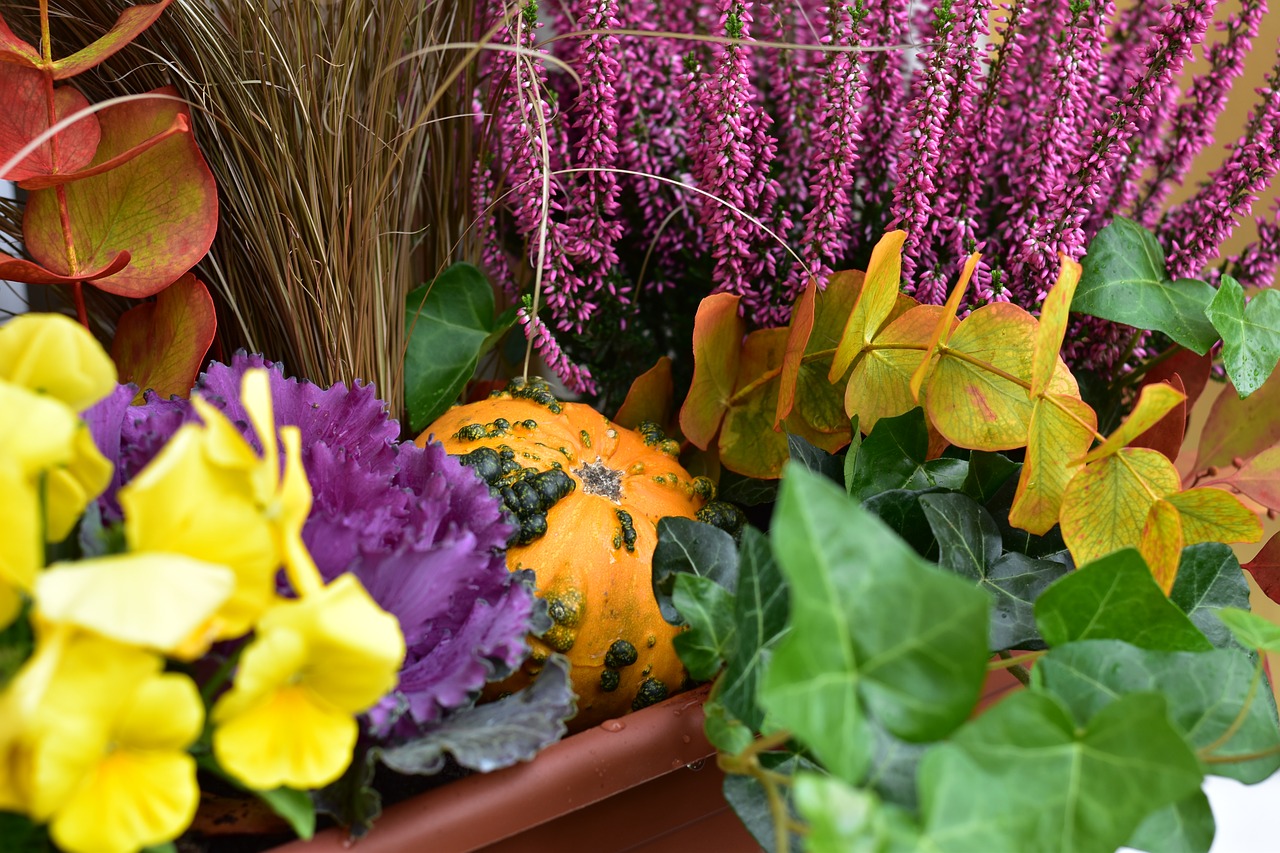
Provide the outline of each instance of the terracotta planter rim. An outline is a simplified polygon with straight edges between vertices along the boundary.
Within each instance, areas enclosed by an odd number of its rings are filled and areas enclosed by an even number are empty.
[[[492,844],[687,766],[712,758],[716,751],[703,734],[703,705],[711,685],[703,685],[641,710],[571,736],[541,751],[535,760],[491,773],[466,777],[387,808],[367,836],[353,843],[344,829],[334,828],[318,833],[312,840],[291,842],[275,849],[277,853],[337,853],[357,848],[362,853],[397,853],[414,849],[445,853],[461,853]]]

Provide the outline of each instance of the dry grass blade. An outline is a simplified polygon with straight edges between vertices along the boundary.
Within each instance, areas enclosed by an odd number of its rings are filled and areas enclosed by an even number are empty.
[[[377,383],[380,394],[397,408],[402,397],[403,305],[408,292],[455,260],[472,258],[470,176],[473,166],[474,0],[351,0],[278,3],[273,0],[179,0],[130,48],[75,82],[92,101],[173,83],[192,102],[197,138],[219,185],[221,223],[216,243],[199,271],[219,299],[223,351],[244,347],[285,363],[290,372],[323,383],[360,379]],[[101,35],[127,3],[54,4],[55,42],[76,48]],[[31,15],[16,13],[18,28],[30,23]],[[432,46],[457,44],[456,50],[422,50]]]

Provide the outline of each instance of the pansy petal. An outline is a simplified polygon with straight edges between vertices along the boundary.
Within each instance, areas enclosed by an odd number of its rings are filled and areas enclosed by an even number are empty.
[[[46,473],[45,486],[47,515],[46,520],[46,537],[48,542],[60,542],[68,536],[83,513],[86,505],[103,492],[111,479],[113,466],[99,451],[87,426],[81,422],[71,442],[71,457],[65,465],[52,468]]]
[[[144,752],[118,749],[104,761],[54,816],[50,824],[50,833],[60,849],[73,853],[127,853],[176,838],[193,820],[199,798],[195,763],[191,756],[176,751]]]
[[[41,395],[5,381],[0,381],[0,455],[16,461],[26,476],[34,476],[54,465],[66,463],[72,456],[72,442],[79,424],[78,417],[72,409],[54,398]]]
[[[236,575],[225,566],[200,561],[181,554],[151,553],[130,553],[55,565],[41,575],[36,582],[36,596],[41,614],[49,620],[74,624],[115,640],[171,653],[196,631],[231,597],[236,585]]]
[[[0,379],[59,400],[75,412],[83,411],[115,389],[117,374],[113,363],[101,346],[85,328],[66,316],[51,314],[28,314],[12,318],[0,331]]]
[[[195,684],[188,676],[176,673],[162,673],[144,682],[137,690],[113,730],[113,740],[123,748],[183,751],[200,735],[204,717],[204,705]]]
[[[17,591],[29,592],[33,589],[37,571],[43,563],[43,546],[39,513],[39,499],[35,486],[21,471],[16,460],[0,455],[0,518],[4,519],[5,533],[0,538],[0,588],[10,591],[11,595],[0,608],[0,627],[7,625],[17,613],[6,613],[16,600]]]
[[[308,650],[306,640],[302,634],[288,627],[279,627],[269,630],[260,624],[258,635],[242,654],[232,688],[221,697],[213,708],[212,717],[216,723],[246,712],[255,706],[268,701],[273,692],[293,682],[308,661]],[[278,606],[267,614],[267,619],[280,610],[292,606],[292,601]]]
[[[313,658],[324,663],[308,669],[304,684],[332,704],[352,714],[362,713],[396,686],[397,674],[405,654],[404,640],[397,620],[377,605],[352,575],[342,575],[325,589],[322,606],[316,608],[315,632],[311,640]]]
[[[339,778],[350,762],[358,731],[357,723],[351,715],[318,701],[303,686],[291,686],[274,692],[269,700],[219,724],[213,735],[214,754],[221,766],[250,788],[262,790],[285,786],[304,789],[321,787]]]
[[[221,412],[199,396],[193,396],[190,402],[199,416],[204,428],[202,442],[204,451],[215,465],[232,470],[249,472],[259,464],[260,459],[238,430]]]

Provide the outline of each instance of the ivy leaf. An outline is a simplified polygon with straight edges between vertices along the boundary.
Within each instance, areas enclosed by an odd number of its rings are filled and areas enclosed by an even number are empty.
[[[746,326],[738,312],[739,297],[729,293],[718,293],[703,299],[696,314],[693,337],[694,370],[691,387],[680,412],[679,420],[682,433],[699,449],[707,449],[720,427],[738,376],[740,353]]]
[[[788,433],[787,440],[790,459],[809,470],[827,477],[838,484],[844,483],[844,461],[821,448],[814,445],[802,437]]]
[[[163,400],[173,396],[188,397],[216,332],[216,316],[213,301],[205,285],[191,273],[187,273],[159,293],[156,300],[131,308],[120,317],[111,347],[111,356],[116,365],[121,383],[133,382],[140,390],[135,402],[140,402],[144,391],[152,388]]]
[[[731,594],[735,591],[738,580],[738,558],[732,537],[728,533],[713,526],[690,519],[672,516],[660,519],[657,524],[658,540],[652,560],[654,593],[663,617],[670,624],[677,625],[683,622],[678,608],[672,600],[678,575],[684,573],[706,577],[723,587]]]
[[[1212,645],[1185,613],[1167,598],[1156,583],[1141,556],[1134,549],[1125,549],[1082,567],[1054,583],[1035,601],[1035,618],[1044,640],[1051,648],[1086,639],[1119,639],[1145,649],[1168,651],[1198,651],[1212,649]]]
[[[1071,307],[1075,311],[1140,328],[1160,331],[1188,349],[1202,355],[1218,340],[1218,334],[1204,313],[1215,293],[1206,282],[1189,279],[1170,281],[1167,276],[1163,251],[1152,233],[1129,219],[1116,216],[1109,225],[1100,230],[1090,243],[1083,261],[1081,279]]]
[[[773,810],[771,802],[762,785],[754,777],[738,774],[728,774],[723,785],[723,793],[726,801],[758,843],[767,853],[777,853]],[[764,756],[760,762],[771,772],[786,776],[806,771],[816,773],[822,771],[818,765],[801,755],[790,754],[780,760],[773,756]],[[790,785],[782,793],[790,817],[798,822],[799,816],[795,808],[795,790]],[[799,850],[803,848],[803,843],[797,833],[789,833],[788,850]]]
[[[726,470],[721,475],[718,491],[718,499],[746,507],[752,507],[775,502],[779,482],[775,479],[761,479],[749,477]]]
[[[1035,619],[1035,603],[1043,592],[1072,570],[1069,565],[1057,560],[1035,559],[1019,552],[1009,552],[1001,556],[988,570],[981,584],[993,597],[989,642],[992,650],[1042,648],[1044,644]]]
[[[848,452],[854,458],[845,478],[847,491],[855,500],[864,501],[878,494],[894,489],[923,489],[937,486],[956,489],[962,486],[968,474],[968,464],[963,460],[944,458],[926,461],[928,450],[928,434],[923,410],[916,407],[902,415],[881,419],[871,430],[869,435]]]
[[[1190,796],[1161,810],[1148,815],[1125,846],[1151,853],[1209,853],[1216,830],[1214,818],[1208,799],[1203,792],[1198,791]]]
[[[218,210],[215,181],[190,131],[190,109],[177,98],[177,90],[170,86],[147,93],[161,97],[112,105],[97,113],[102,135],[89,169],[143,146],[145,150],[105,172],[54,188],[35,190],[29,194],[24,223],[25,247],[35,261],[57,274],[71,274],[58,195],[64,192],[78,268],[103,267],[123,250],[131,254],[129,265],[113,275],[95,280],[93,286],[116,295],[139,298],[155,294],[187,272],[207,253],[217,230]],[[144,146],[151,137],[168,132],[176,124],[186,128],[151,147]],[[156,222],[166,223],[163,232],[156,232]]]
[[[901,277],[901,254],[906,236],[906,231],[896,230],[885,233],[873,248],[858,298],[844,326],[828,376],[829,382],[836,383],[842,378],[856,358],[876,336],[894,309],[899,293]]]
[[[374,782],[378,750],[358,747],[353,759],[344,773],[338,780],[313,793],[316,811],[332,816],[340,826],[345,827],[353,840],[358,840],[370,831],[374,822],[382,815],[382,798]]]
[[[673,404],[674,388],[671,358],[663,355],[654,366],[634,380],[623,402],[612,420],[617,424],[629,429],[635,429],[642,423],[647,421],[659,424],[665,429],[670,425]]]
[[[760,702],[778,726],[794,732],[833,773],[855,784],[871,764],[873,742],[868,716],[878,719],[892,734],[912,741],[942,738],[963,721],[977,700],[985,674],[987,597],[964,581],[934,569],[832,483],[793,464],[786,469],[772,529],[774,551],[791,591],[790,630],[779,642],[770,659],[760,691]],[[883,606],[886,601],[911,602],[911,606],[892,610]]]
[[[976,850],[1058,850],[1079,853],[1109,853],[1128,841],[1146,816],[1191,795],[1199,788],[1202,778],[1196,756],[1168,721],[1164,697],[1152,694],[1128,695],[1105,706],[1082,728],[1052,696],[1025,691],[1009,696],[959,731],[950,742],[938,745],[925,756],[920,773],[922,812],[931,849],[969,853]]]
[[[379,758],[384,764],[402,774],[433,775],[444,766],[446,752],[462,766],[480,772],[488,772],[532,759],[538,751],[560,739],[567,732],[566,722],[576,711],[575,698],[569,682],[569,662],[562,655],[552,654],[532,684],[495,702],[464,709],[452,714],[438,726],[416,739],[404,744],[380,751]]]
[[[1246,306],[1244,290],[1232,276],[1223,274],[1217,292],[1204,312],[1223,339],[1222,358],[1227,373],[1240,396],[1247,397],[1263,385],[1280,359],[1280,292],[1268,288],[1256,293]]]
[[[731,714],[719,698],[711,697],[703,705],[704,719],[704,730],[709,742],[721,752],[732,755],[740,754],[754,742],[755,736],[752,729]]]
[[[1256,665],[1244,651],[1221,649],[1204,652],[1161,652],[1139,649],[1125,642],[1096,640],[1076,643],[1053,649],[1037,662],[1033,670],[1036,688],[1049,691],[1067,706],[1081,725],[1119,697],[1135,694],[1160,693],[1168,703],[1169,719],[1196,750],[1212,747],[1214,757],[1246,756],[1280,746],[1274,698],[1264,687],[1260,692],[1254,682]],[[1247,761],[1204,763],[1204,771],[1250,784],[1264,780],[1280,767],[1280,754]]]
[[[674,639],[673,644],[690,676],[697,681],[705,681],[714,678],[728,655],[734,639],[733,594],[714,581],[706,577],[681,572],[675,578],[672,602],[679,613],[690,626],[689,630],[679,634]]]
[[[1223,608],[1218,613],[1219,619],[1231,632],[1239,643],[1247,648],[1268,652],[1280,652],[1280,627],[1261,616],[1243,609],[1231,608]]]
[[[765,660],[787,629],[790,600],[788,586],[772,553],[768,539],[755,528],[747,526],[743,530],[738,552],[739,568],[737,592],[733,608],[734,644],[718,689],[718,700],[739,720],[757,731],[763,724],[763,714],[757,702],[758,684]]]
[[[309,792],[282,787],[271,790],[253,792],[257,797],[265,802],[275,814],[284,819],[301,839],[309,839],[314,835],[316,822],[316,807]]]
[[[923,558],[932,562],[937,557],[937,545],[919,500],[920,496],[942,491],[934,488],[916,490],[906,489],[894,489],[872,496],[863,503],[863,509],[873,514]]]
[[[985,577],[987,570],[1001,555],[1001,542],[998,528],[990,515],[967,496],[956,493],[923,494],[918,498],[939,547],[939,566],[958,575],[979,581]]]
[[[871,792],[851,786],[836,778],[811,772],[795,774],[794,795],[798,811],[809,827],[803,848],[811,853],[845,853],[849,851],[883,851],[887,853],[902,853],[921,849],[919,828],[908,811],[890,804],[883,803]]]
[[[471,379],[490,336],[498,330],[494,317],[495,305],[492,287],[482,272],[471,264],[455,263],[429,283],[416,288],[407,295],[405,305],[405,402],[411,432],[418,433],[431,424],[457,400],[467,382]]]
[[[981,504],[988,504],[1000,490],[1019,470],[1019,464],[998,452],[974,451],[970,454],[968,469],[960,490],[965,494]]]
[[[1183,550],[1176,580],[1169,595],[1170,600],[1182,610],[1210,641],[1217,648],[1228,648],[1234,646],[1231,635],[1216,614],[1222,607],[1249,608],[1249,588],[1242,569],[1230,547],[1219,543],[1204,543],[1188,547]]]

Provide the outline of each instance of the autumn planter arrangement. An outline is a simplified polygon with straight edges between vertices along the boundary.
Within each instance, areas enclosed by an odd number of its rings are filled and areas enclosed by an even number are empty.
[[[25,313],[0,326],[0,833],[21,851],[257,850],[323,827],[374,843],[383,806],[401,839],[418,804],[480,796],[483,774],[562,754],[693,688],[729,807],[766,850],[1209,850],[1215,823],[1200,786],[1208,773],[1256,783],[1280,769],[1280,726],[1262,656],[1280,649],[1280,628],[1250,612],[1246,568],[1269,595],[1280,589],[1280,539],[1242,567],[1230,545],[1259,543],[1280,508],[1280,297],[1269,286],[1280,256],[1280,225],[1259,219],[1256,243],[1222,260],[1218,250],[1280,165],[1275,69],[1242,135],[1197,192],[1171,206],[1255,40],[1264,4],[1240,0],[1210,35],[1213,2],[1107,4],[939,0],[913,16],[911,2],[470,3],[164,2],[64,12],[42,0],[37,13],[0,18],[0,175],[23,192],[0,208],[0,227],[19,249],[0,257],[0,276],[64,301],[65,313]],[[1196,447],[1183,448],[1189,410],[1209,382],[1226,382]],[[1202,46],[1210,70],[1180,90],[1182,65]],[[233,815],[265,814],[270,835],[250,841]],[[1019,683],[996,703],[982,700],[993,673]]]

